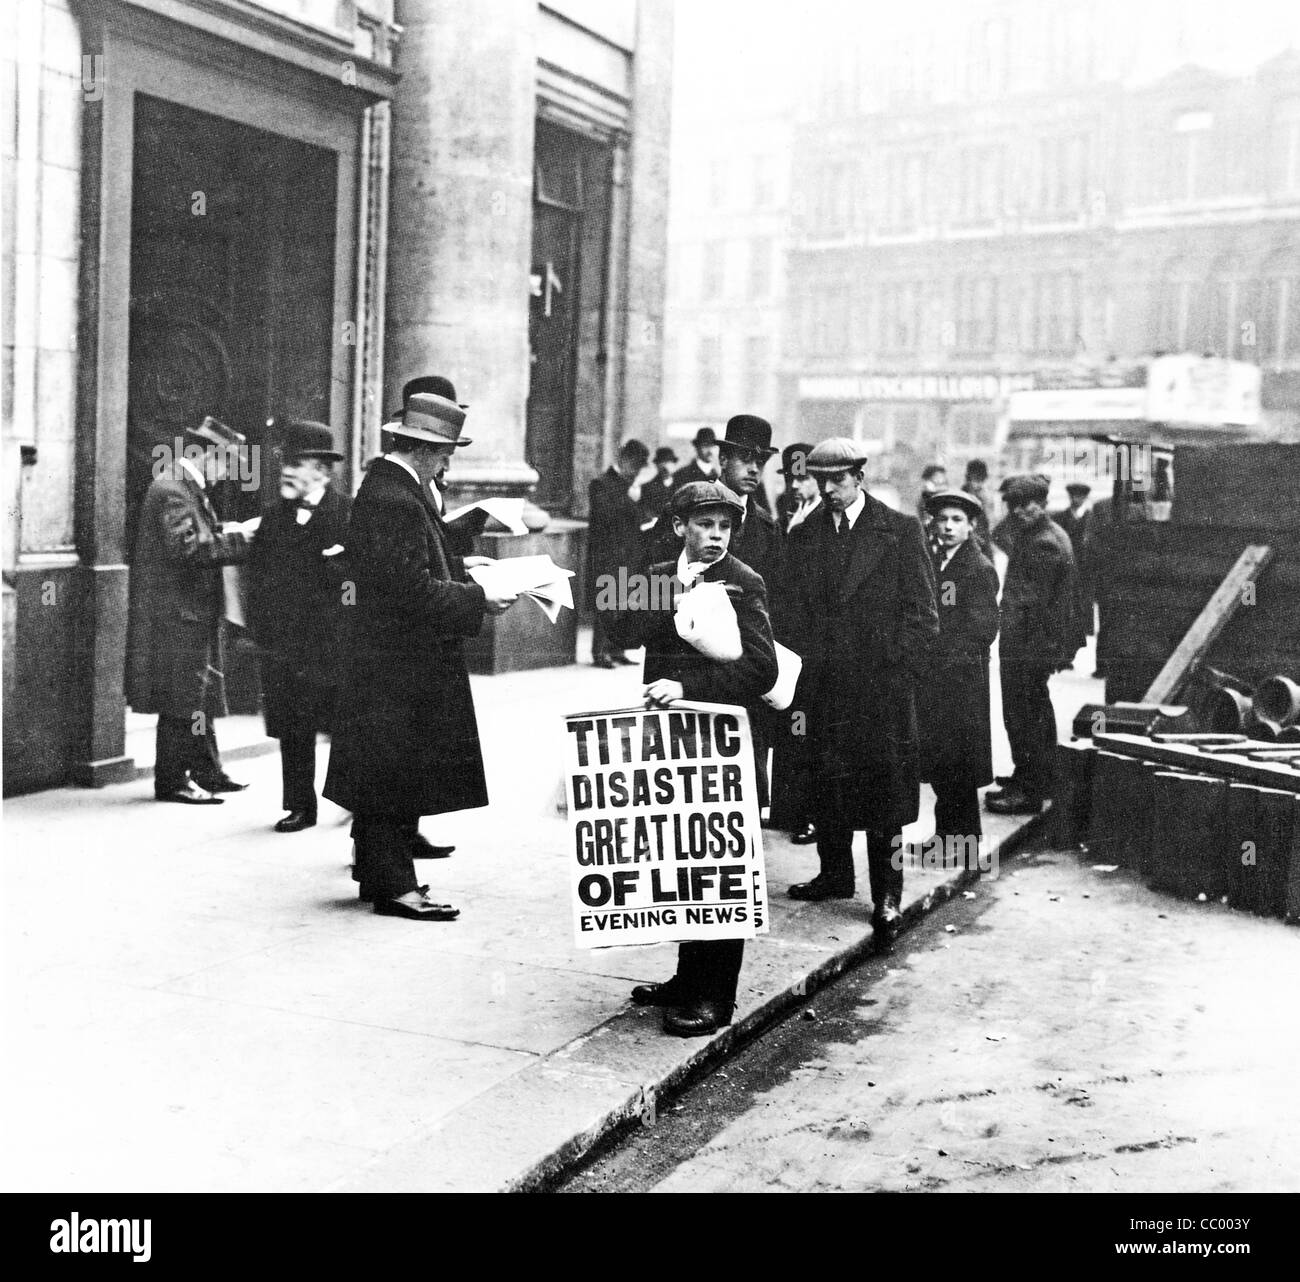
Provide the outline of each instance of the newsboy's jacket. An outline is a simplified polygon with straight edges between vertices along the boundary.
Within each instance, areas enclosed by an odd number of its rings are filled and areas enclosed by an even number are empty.
[[[1081,641],[1076,623],[1075,565],[1068,535],[1045,514],[1033,524],[1020,530],[1010,555],[1002,594],[1000,656],[1002,662],[1031,663],[1055,670],[1070,666]]]
[[[972,536],[962,543],[944,567],[941,554],[933,559],[940,630],[931,648],[927,676],[917,684],[917,704],[922,747],[922,778],[979,787],[993,780],[990,719],[989,650],[997,635],[999,623],[998,576],[993,565],[982,552]]]
[[[222,566],[242,562],[248,554],[247,541],[241,533],[223,534],[208,495],[184,466],[179,463],[154,478],[143,500],[129,582],[127,702],[135,712],[187,718],[200,709],[217,716],[226,712],[222,671],[220,622],[223,606]]]
[[[331,730],[342,659],[349,575],[345,553],[325,554],[327,550],[345,546],[351,499],[331,486],[327,487],[306,524],[297,522],[298,504],[283,500],[264,513],[250,551],[247,571],[249,623],[260,652],[263,700],[267,734],[276,739]]]
[[[893,832],[918,817],[920,759],[913,683],[925,676],[928,651],[938,628],[932,570],[919,520],[896,512],[864,492],[864,507],[847,536],[837,535],[830,506],[823,504],[789,534],[786,550],[786,617],[783,640],[804,658],[797,702],[808,710],[807,729],[821,788],[837,796],[837,818],[854,828]]]
[[[488,800],[475,712],[463,650],[463,639],[478,633],[485,611],[484,589],[467,580],[462,559],[449,549],[444,525],[425,487],[401,465],[381,457],[372,463],[353,503],[345,541],[356,603],[347,609],[348,635],[342,681],[324,795],[344,808],[364,814],[406,818],[484,806]]]

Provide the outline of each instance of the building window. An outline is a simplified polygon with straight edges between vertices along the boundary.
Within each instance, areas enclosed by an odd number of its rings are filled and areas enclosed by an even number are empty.
[[[1078,278],[1074,273],[1060,272],[1039,275],[1033,278],[1031,285],[1030,331],[1033,350],[1039,353],[1063,355],[1074,352],[1078,346],[1079,322],[1079,295]]]
[[[1007,86],[1007,47],[1008,35],[1007,24],[1002,20],[990,20],[982,23],[972,52],[967,62],[968,76],[968,91],[972,97],[996,97],[1005,93]]]
[[[880,318],[879,332],[881,349],[890,352],[913,351],[918,344],[920,324],[920,292],[916,284],[911,282],[890,282],[883,286],[879,296]]]
[[[815,229],[821,235],[830,237],[843,235],[850,228],[852,196],[850,168],[845,164],[831,164],[822,169],[816,191],[816,199],[813,215]]]
[[[956,451],[990,450],[995,448],[998,417],[996,411],[990,407],[978,405],[956,405],[951,410],[948,423],[949,447]]]
[[[1300,195],[1300,99],[1291,99],[1280,104],[1274,116],[1275,191],[1281,195]]]
[[[910,231],[920,226],[924,218],[927,183],[927,157],[921,153],[904,153],[891,156],[886,165],[886,224],[894,231]]]
[[[709,195],[710,205],[716,209],[724,207],[727,202],[728,161],[720,157],[715,157],[709,165]]]
[[[1260,323],[1256,334],[1258,359],[1262,363],[1300,360],[1300,256],[1293,251],[1287,251],[1271,259],[1264,269],[1260,300]]]
[[[963,352],[991,352],[996,344],[997,324],[997,281],[992,277],[958,277],[954,284],[954,308],[955,322],[953,336],[956,347]]]
[[[706,241],[702,248],[702,275],[701,298],[711,301],[719,299],[723,293],[725,274],[725,243],[721,241]]]
[[[991,146],[964,148],[958,158],[955,191],[957,220],[964,224],[985,224],[993,222],[997,218],[1002,182],[1003,157],[1002,148]]]
[[[1174,202],[1193,201],[1213,194],[1214,158],[1211,153],[1213,138],[1213,115],[1207,111],[1190,111],[1179,114],[1174,120],[1167,161],[1166,199]]]
[[[767,404],[771,360],[770,355],[770,339],[765,335],[756,335],[746,338],[745,355],[746,372],[745,381],[745,393],[748,403],[752,406]]]
[[[1050,215],[1076,215],[1083,209],[1088,183],[1090,139],[1084,134],[1050,136],[1040,139],[1038,151],[1037,182],[1034,194],[1034,207],[1037,212]]]
[[[1203,352],[1214,344],[1211,290],[1201,272],[1189,260],[1181,259],[1170,264],[1165,270],[1159,289],[1156,331],[1158,349],[1173,352],[1184,351]]]
[[[848,288],[845,284],[815,286],[809,297],[809,321],[807,333],[807,347],[813,355],[842,355],[847,351],[850,316],[850,302]]]
[[[772,275],[772,241],[766,238],[759,238],[750,242],[749,281],[749,297],[756,299],[767,298],[771,291]]]
[[[775,201],[775,189],[772,160],[768,155],[758,155],[754,157],[753,174],[753,203],[755,208],[762,209],[770,207]]]
[[[721,339],[717,336],[702,336],[699,341],[697,357],[698,361],[697,374],[698,402],[700,409],[713,410],[717,408],[721,400]]]

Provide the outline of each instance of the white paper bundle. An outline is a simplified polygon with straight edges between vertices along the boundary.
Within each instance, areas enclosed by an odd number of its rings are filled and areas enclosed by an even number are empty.
[[[674,621],[677,635],[709,658],[721,661],[733,661],[741,657],[742,647],[737,618],[724,584],[715,582],[699,583],[678,598]]]
[[[775,648],[778,665],[778,675],[776,683],[763,697],[764,702],[775,709],[782,710],[789,708],[793,700],[797,683],[802,667],[802,658],[797,653],[776,641]]]

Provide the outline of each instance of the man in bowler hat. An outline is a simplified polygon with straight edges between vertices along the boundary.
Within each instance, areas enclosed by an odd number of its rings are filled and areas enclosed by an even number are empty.
[[[697,432],[692,441],[695,457],[675,474],[675,483],[677,487],[696,481],[710,481],[718,479],[719,474],[718,455],[718,442],[714,430],[710,427],[702,427]]]
[[[806,466],[821,482],[824,504],[791,533],[788,549],[787,610],[791,646],[804,660],[801,687],[808,711],[806,728],[815,757],[814,820],[820,871],[811,881],[790,886],[791,898],[816,901],[852,897],[855,888],[852,846],[854,830],[865,829],[876,947],[883,952],[891,945],[901,918],[902,882],[901,831],[919,812],[919,747],[913,684],[925,676],[928,651],[938,631],[933,574],[919,520],[893,511],[863,490],[865,457],[852,439],[833,438],[816,445]]]
[[[355,813],[356,872],[362,900],[373,902],[376,914],[422,921],[453,921],[459,910],[433,900],[415,879],[411,842],[420,816],[485,806],[489,800],[462,641],[476,634],[486,613],[503,613],[517,598],[487,591],[466,576],[467,563],[449,547],[444,522],[429,487],[445,476],[454,450],[472,443],[460,434],[466,412],[452,399],[418,392],[411,396],[401,422],[388,424],[392,449],[372,464],[353,503],[346,541],[356,605],[350,606],[350,634],[324,796]]]
[[[158,714],[154,784],[156,800],[189,804],[221,804],[219,793],[240,791],[246,786],[229,779],[221,765],[215,734],[214,720],[226,712],[223,669],[221,623],[224,601],[222,567],[243,562],[249,552],[244,532],[220,523],[210,497],[212,489],[232,472],[231,464],[246,447],[244,435],[209,416],[197,427],[186,432],[183,452],[176,458],[158,461],[141,509],[129,586],[127,702],[136,712]]]
[[[749,713],[751,729],[763,704],[760,697],[776,683],[777,665],[763,582],[759,576],[728,553],[729,540],[743,508],[737,496],[718,482],[693,482],[679,489],[670,503],[680,549],[674,559],[651,566],[650,574],[690,589],[701,583],[723,583],[731,591],[741,643],[741,657],[727,662],[708,657],[679,636],[674,625],[676,600],[662,601],[652,609],[625,610],[611,625],[621,644],[647,647],[643,674],[647,706],[665,707],[681,699],[743,706]],[[635,1004],[667,1007],[664,1031],[683,1037],[706,1035],[731,1022],[744,946],[741,938],[686,941],[679,945],[677,972],[669,981],[636,986],[631,994]]]
[[[283,437],[279,503],[264,513],[249,554],[249,622],[259,648],[266,733],[280,741],[283,809],[288,813],[273,826],[278,833],[293,833],[313,826],[318,818],[315,776],[317,731],[331,731],[344,629],[347,570],[344,551],[351,499],[331,486],[333,466],[342,460],[329,427],[309,420],[289,422]]]

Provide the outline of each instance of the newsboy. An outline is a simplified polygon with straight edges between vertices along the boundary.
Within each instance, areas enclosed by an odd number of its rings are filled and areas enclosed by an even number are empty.
[[[824,504],[792,531],[786,552],[789,643],[804,659],[799,696],[807,701],[807,731],[814,756],[814,821],[820,871],[811,881],[790,886],[792,898],[817,901],[854,896],[855,883],[852,845],[854,830],[865,829],[876,947],[883,951],[892,943],[901,915],[902,882],[901,829],[917,817],[919,806],[919,755],[914,682],[924,677],[929,648],[938,631],[933,576],[919,519],[893,511],[863,490],[865,457],[853,440],[836,437],[816,445],[805,466],[821,482]]]
[[[351,500],[331,486],[333,466],[343,458],[327,425],[309,421],[293,421],[283,431],[279,502],[264,513],[249,555],[249,620],[259,651],[266,733],[280,742],[282,777],[282,808],[287,812],[273,827],[280,833],[299,832],[317,823],[317,797],[315,789],[316,735],[332,729],[344,628],[347,572],[344,551]]]
[[[185,433],[185,452],[171,460],[159,460],[142,505],[129,583],[127,702],[135,712],[158,714],[154,784],[156,800],[189,804],[221,804],[218,793],[239,791],[246,786],[229,779],[221,765],[215,734],[215,719],[226,713],[222,653],[221,618],[224,606],[222,567],[243,562],[249,550],[243,531],[222,528],[210,497],[212,488],[238,468],[231,468],[245,448],[246,437],[210,416]]]
[[[454,450],[472,443],[460,434],[466,411],[448,398],[420,393],[411,396],[401,423],[390,423],[391,451],[372,463],[354,501],[345,541],[356,604],[349,607],[350,635],[324,796],[355,813],[356,873],[362,899],[373,902],[377,914],[423,921],[452,921],[459,910],[431,899],[416,883],[411,843],[421,816],[486,806],[488,799],[472,695],[463,650],[463,639],[476,634],[486,613],[503,613],[516,597],[487,591],[467,578],[465,561],[449,548],[444,522],[428,488],[446,474]]]
[[[926,499],[937,549],[933,555],[940,634],[933,643],[926,678],[918,684],[918,714],[922,754],[922,778],[931,784],[935,794],[935,837],[943,841],[945,850],[970,850],[969,841],[977,844],[982,833],[978,789],[993,780],[990,716],[989,651],[998,631],[998,575],[977,541],[977,522],[984,509],[977,497],[965,491],[948,490],[931,493]]]
[[[692,482],[681,488],[671,499],[673,521],[681,549],[675,559],[650,566],[651,581],[672,581],[686,591],[650,610],[629,610],[617,615],[612,625],[619,642],[630,647],[645,646],[644,693],[648,706],[667,706],[681,699],[744,706],[752,728],[763,707],[761,696],[777,682],[777,665],[763,579],[727,551],[744,506],[737,495],[717,482]],[[743,938],[681,942],[676,973],[669,981],[635,987],[631,997],[636,1004],[668,1007],[663,1029],[683,1037],[709,1034],[731,1022],[744,946]],[[740,642],[739,658],[718,660],[700,651],[678,634],[674,618],[677,606],[698,584],[725,584],[735,613]]]

